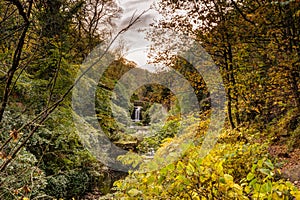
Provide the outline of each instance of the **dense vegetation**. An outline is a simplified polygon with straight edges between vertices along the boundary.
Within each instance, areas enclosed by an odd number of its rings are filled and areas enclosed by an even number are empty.
[[[136,64],[123,58],[121,52],[103,52],[116,58],[107,69],[98,83],[95,96],[96,116],[102,129],[111,141],[121,148],[130,149],[129,153],[119,158],[120,162],[137,168],[129,173],[116,172],[101,163],[84,146],[74,125],[71,94],[80,65],[91,51],[109,37],[114,26],[113,19],[119,17],[121,10],[113,0],[6,0],[0,2],[0,159],[0,199],[83,199],[95,191],[102,195],[112,193],[102,198],[123,199],[300,199],[300,193],[296,186],[280,170],[285,163],[270,154],[270,147],[277,145],[286,147],[285,156],[297,150],[300,144],[300,5],[298,0],[275,1],[269,0],[241,0],[237,1],[219,0],[186,1],[160,0],[154,6],[162,16],[146,34],[152,44],[150,58],[152,62],[177,70],[190,84],[194,90],[201,109],[200,113],[181,114],[178,100],[169,88],[156,84],[142,86],[130,97],[122,89],[121,97],[130,99],[127,106],[130,110],[124,110],[120,105],[108,103],[115,100],[114,88],[122,76],[131,69],[137,68]],[[208,155],[203,156],[201,147],[210,123],[211,110],[210,93],[203,78],[186,59],[169,54],[168,48],[175,42],[172,38],[162,35],[166,29],[187,35],[197,42],[210,54],[221,74],[225,86],[226,98],[226,121],[217,143]],[[143,120],[136,126],[153,125],[152,134],[144,139],[128,134],[132,131],[125,121],[116,121],[111,106],[122,112],[132,113],[135,100],[144,104]],[[156,150],[154,157],[146,161],[141,154]],[[169,79],[167,71],[163,70],[156,75]],[[180,123],[186,125],[179,136]],[[156,113],[162,114],[164,109],[164,116],[150,116]],[[88,120],[88,115],[81,120]],[[147,73],[141,69],[140,74]],[[300,179],[299,172],[296,179]]]

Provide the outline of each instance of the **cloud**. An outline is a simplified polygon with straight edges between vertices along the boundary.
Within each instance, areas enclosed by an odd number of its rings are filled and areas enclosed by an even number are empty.
[[[128,54],[125,54],[125,58],[135,62],[141,67],[148,68],[152,66],[147,65],[147,53],[146,49],[151,44],[145,38],[145,33],[138,30],[147,28],[151,27],[149,25],[154,22],[154,19],[157,19],[159,16],[158,12],[153,9],[149,9],[154,2],[154,0],[119,0],[119,5],[123,11],[120,18],[115,22],[116,24],[115,34],[119,32],[122,28],[126,27],[134,15],[135,17],[147,10],[148,10],[130,30],[125,33],[119,38],[125,45],[128,50]]]

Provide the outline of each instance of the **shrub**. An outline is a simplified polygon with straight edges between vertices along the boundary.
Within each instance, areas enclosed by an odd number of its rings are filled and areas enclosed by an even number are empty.
[[[275,176],[279,171],[268,157],[266,149],[264,145],[259,143],[249,144],[237,141],[233,143],[219,142],[207,157],[201,158],[200,146],[191,144],[184,153],[176,161],[171,162],[164,166],[160,164],[163,160],[168,160],[172,153],[164,157],[158,153],[153,160],[142,164],[138,171],[132,172],[126,179],[115,182],[115,188],[117,191],[117,197],[125,199],[288,199],[299,198],[300,193],[290,182],[282,180],[277,180]],[[169,148],[169,144],[162,148]],[[237,131],[231,134],[239,134]],[[224,139],[220,141],[228,141]],[[179,140],[177,138],[172,140]],[[226,137],[225,135],[220,137]]]

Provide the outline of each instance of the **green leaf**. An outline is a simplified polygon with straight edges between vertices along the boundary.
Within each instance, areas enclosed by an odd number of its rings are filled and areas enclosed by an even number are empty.
[[[249,174],[248,172],[247,179],[248,181],[252,180],[255,176],[254,174],[250,172]]]
[[[257,162],[257,167],[262,167],[263,163],[263,160],[262,159]]]
[[[257,181],[257,179],[255,178],[249,183],[250,184],[248,185],[253,187],[254,185]]]
[[[142,192],[136,189],[132,189],[128,191],[128,195],[131,197],[134,197],[142,193]]]
[[[266,175],[271,175],[271,171],[270,170],[265,168],[263,168],[259,169],[260,172]]]
[[[274,169],[274,165],[272,163],[268,158],[264,163],[272,170]]]
[[[175,166],[174,163],[172,163],[170,164],[165,168],[169,171],[174,171],[175,170]]]
[[[224,184],[226,183],[225,178],[224,177],[220,177],[219,179],[219,183],[220,182]]]
[[[251,170],[252,173],[254,173],[257,167],[257,164],[253,164]]]
[[[195,168],[191,165],[193,164],[189,163],[186,168],[187,173],[188,175],[192,175],[195,171]]]
[[[262,191],[266,193],[270,193],[272,189],[272,185],[271,181],[269,181],[265,183],[262,185]]]

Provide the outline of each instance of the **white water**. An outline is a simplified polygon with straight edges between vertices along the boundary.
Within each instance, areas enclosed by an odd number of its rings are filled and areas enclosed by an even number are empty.
[[[140,106],[136,106],[134,111],[135,113],[134,112],[134,117],[133,121],[138,122],[141,120],[141,111],[142,107]]]

